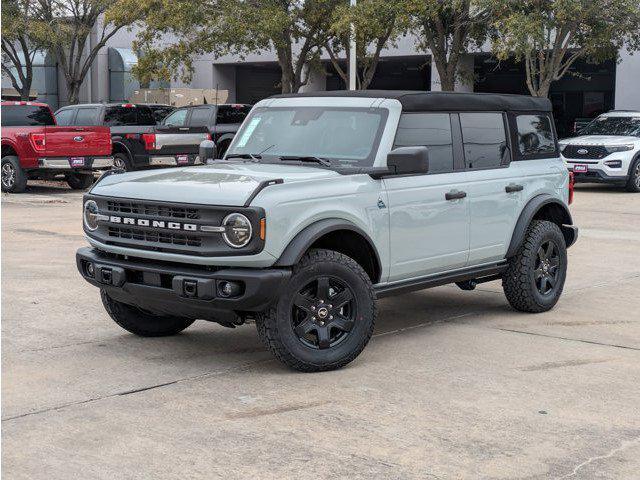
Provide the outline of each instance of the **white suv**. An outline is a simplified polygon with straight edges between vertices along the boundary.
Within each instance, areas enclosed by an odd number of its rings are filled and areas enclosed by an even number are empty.
[[[580,131],[580,136],[559,141],[562,157],[568,169],[574,173],[575,182],[587,182],[610,183],[621,185],[631,192],[640,192],[640,111],[612,111],[599,116]]]

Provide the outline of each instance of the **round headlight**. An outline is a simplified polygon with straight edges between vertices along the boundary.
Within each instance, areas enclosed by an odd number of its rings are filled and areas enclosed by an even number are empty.
[[[223,234],[223,238],[228,245],[234,248],[240,248],[245,246],[250,242],[252,235],[252,227],[248,218],[242,214],[236,213],[232,213],[224,218],[222,225],[226,228]]]
[[[98,207],[95,201],[89,199],[84,205],[84,215],[83,213],[85,227],[92,232],[98,228]]]

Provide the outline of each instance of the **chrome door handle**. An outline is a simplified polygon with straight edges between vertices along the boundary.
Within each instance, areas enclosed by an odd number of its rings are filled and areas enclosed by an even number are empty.
[[[445,195],[445,199],[448,200],[453,200],[465,198],[467,196],[466,192],[462,191],[452,190],[451,191],[446,193]]]
[[[522,185],[514,184],[512,183],[505,187],[506,194],[507,193],[511,193],[518,192],[523,190],[523,186]]]

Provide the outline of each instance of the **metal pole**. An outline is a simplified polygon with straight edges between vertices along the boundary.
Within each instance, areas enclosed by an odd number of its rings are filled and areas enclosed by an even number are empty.
[[[356,77],[357,73],[356,56],[356,48],[355,27],[353,23],[351,25],[351,31],[349,53],[349,90],[356,90]],[[350,0],[351,7],[354,7],[356,4],[356,0]]]

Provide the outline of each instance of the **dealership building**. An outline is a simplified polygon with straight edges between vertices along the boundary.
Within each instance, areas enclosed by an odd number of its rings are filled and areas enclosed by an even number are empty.
[[[569,74],[552,85],[550,96],[559,130],[561,134],[570,130],[576,118],[590,118],[601,112],[613,109],[640,109],[640,54],[632,55],[623,50],[618,63],[609,60],[595,65],[584,61],[576,63]],[[229,92],[228,101],[235,103],[253,103],[280,91],[280,69],[273,52],[248,55],[243,59],[232,56],[218,58],[203,56],[195,60],[193,78],[187,86],[181,80],[145,86],[151,88],[184,87],[225,90]],[[139,59],[131,47],[136,33],[125,30],[119,31],[99,53],[83,85],[80,96],[81,102],[112,102],[127,101],[140,84],[132,77],[131,69]],[[438,74],[429,54],[415,48],[415,38],[408,36],[402,38],[397,47],[384,51],[370,89],[441,90]],[[499,61],[485,49],[465,55],[460,62],[461,79],[456,86],[456,91],[528,94],[523,65],[510,61]],[[57,108],[67,103],[64,79],[53,56],[45,52],[39,52],[34,63],[33,96]],[[324,71],[310,71],[308,84],[303,89],[307,91],[344,89],[345,85],[327,58],[323,63]],[[11,82],[3,75],[2,92],[5,99],[11,92]]]

